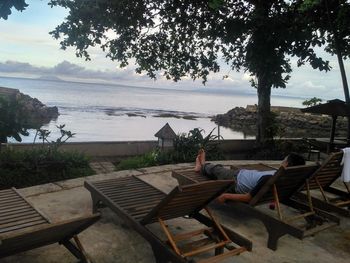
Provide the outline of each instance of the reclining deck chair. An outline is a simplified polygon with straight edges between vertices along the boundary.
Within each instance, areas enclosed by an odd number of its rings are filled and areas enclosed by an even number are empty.
[[[330,212],[335,212],[341,215],[350,217],[350,190],[349,186],[345,182],[344,184],[346,191],[343,191],[337,188],[331,186],[341,175],[343,167],[342,168],[341,162],[343,155],[343,151],[335,153],[330,154],[328,158],[324,162],[314,173],[306,183],[304,188],[302,190],[307,192],[307,189],[312,190],[319,190],[323,199],[323,200],[317,199],[319,198],[312,197],[312,203],[320,209]],[[295,196],[301,200],[307,200],[307,194],[300,192]],[[331,198],[327,193],[337,197]]]
[[[317,165],[304,165],[285,168],[280,167],[273,176],[271,176],[252,199],[249,203],[237,202],[228,202],[224,205],[225,211],[237,214],[237,212],[246,214],[262,221],[268,232],[268,238],[267,247],[273,250],[277,250],[277,245],[278,239],[286,234],[289,234],[300,239],[325,229],[339,224],[339,218],[313,207],[311,203],[306,204],[292,199],[293,194],[301,188],[304,184],[306,179],[317,169]],[[178,180],[179,184],[183,184],[207,181],[207,177],[188,169],[186,170],[176,170],[172,171],[172,176]],[[256,206],[274,201],[276,205],[277,217],[267,214]],[[302,213],[292,217],[285,217],[282,210],[281,203]],[[271,170],[271,167],[266,166],[265,169],[262,164],[252,166],[256,169],[259,167],[264,170]],[[303,225],[296,225],[297,220],[302,220]],[[244,166],[248,169],[250,167]]]
[[[94,223],[99,219],[99,215],[91,215],[58,223],[51,224],[49,220],[41,213],[37,210],[22,196],[18,192],[15,188],[0,191],[0,258],[47,245],[57,243],[64,245],[74,256],[83,262],[88,262],[88,258],[77,236],[82,231]],[[70,240],[74,238],[75,244]]]
[[[212,200],[225,191],[231,186],[233,181],[227,181],[206,182],[198,184],[176,187],[167,195],[136,176],[130,176],[121,178],[95,182],[85,182],[85,186],[91,193],[93,205],[93,211],[97,211],[99,207],[106,206],[116,213],[121,219],[150,243],[157,263],[174,262],[196,262],[193,257],[201,253],[211,250],[215,250],[215,256],[211,257],[199,262],[217,262],[230,256],[237,255],[252,248],[251,242],[234,232],[219,224],[210,211],[206,209],[208,217],[199,212]],[[207,226],[206,228],[188,233],[182,233],[175,235],[170,232],[164,221],[175,218],[181,217],[187,215]],[[166,243],[149,230],[147,225],[155,222],[159,223],[167,239]],[[181,246],[177,243],[183,241],[191,238],[193,242]],[[223,254],[225,248],[229,250]],[[238,246],[233,245],[234,241]]]

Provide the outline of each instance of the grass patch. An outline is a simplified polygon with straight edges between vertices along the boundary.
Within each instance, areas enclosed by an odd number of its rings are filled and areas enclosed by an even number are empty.
[[[158,165],[157,157],[155,151],[152,151],[152,152],[139,156],[132,157],[121,161],[117,164],[116,165],[116,169],[117,171],[122,170],[136,169],[146,167],[154,166]]]

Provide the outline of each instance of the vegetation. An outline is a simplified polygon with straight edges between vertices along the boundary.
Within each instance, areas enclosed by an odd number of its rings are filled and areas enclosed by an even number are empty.
[[[24,187],[51,182],[73,178],[91,175],[93,172],[89,165],[89,160],[84,154],[76,152],[69,152],[59,151],[59,147],[65,143],[69,139],[75,135],[69,131],[64,130],[64,125],[58,126],[56,127],[60,130],[61,136],[54,141],[49,142],[48,138],[50,131],[42,129],[37,131],[38,138],[42,141],[42,147],[23,151],[17,151],[7,148],[4,151],[0,152],[0,189],[12,187]]]
[[[302,7],[307,15],[306,17],[309,21],[309,24],[318,28],[318,32],[326,39],[325,50],[331,54],[337,56],[340,71],[342,79],[346,103],[350,104],[350,98],[347,80],[343,59],[350,58],[350,26],[349,28],[350,20],[350,4],[348,0],[304,0]]]
[[[302,104],[303,105],[307,106],[308,107],[317,105],[321,103],[322,101],[322,99],[314,97],[308,100],[303,101]]]
[[[91,175],[93,172],[89,166],[89,161],[87,157],[80,153],[76,152],[68,152],[52,151],[48,148],[44,147],[40,149],[34,149],[23,151],[17,151],[9,149],[6,149],[0,153],[0,189],[3,189],[11,187],[25,187],[62,180]]]
[[[13,137],[17,141],[22,142],[21,135],[25,136],[29,135],[27,130],[29,127],[27,121],[28,117],[26,112],[21,102],[14,98],[2,96],[0,96],[0,151],[1,149],[1,143],[6,143],[8,137]]]
[[[12,13],[11,10],[13,7],[19,11],[23,12],[22,11],[28,6],[25,1],[25,0],[7,0],[3,1],[0,1],[0,19],[2,18],[6,20],[7,20],[8,16]]]
[[[206,153],[207,153],[206,158],[209,160],[220,159],[224,158],[218,147],[218,136],[212,134],[214,130],[211,131],[208,135],[204,136],[204,129],[195,128],[187,134],[181,134],[177,135],[174,141],[174,150],[163,151],[160,149],[155,150],[149,153],[143,155],[130,158],[122,161],[116,165],[116,170],[135,169],[145,167],[168,164],[174,163],[189,162],[193,162],[198,154],[199,149],[205,149]]]
[[[257,89],[258,99],[258,120],[257,141],[262,142],[269,138],[268,131],[270,116],[270,102],[271,88],[285,88],[291,72],[289,56],[297,56],[299,66],[307,62],[314,68],[322,70],[330,70],[329,65],[314,53],[313,47],[325,45],[326,37],[318,33],[319,23],[309,23],[317,18],[303,6],[302,0],[283,1],[279,0],[259,1],[242,0],[232,1],[215,0],[169,1],[164,0],[142,1],[115,1],[111,0],[97,1],[78,0],[74,1],[60,0],[51,0],[51,6],[61,6],[69,9],[70,13],[66,20],[51,33],[56,39],[63,37],[61,44],[62,49],[72,46],[76,47],[77,56],[89,59],[88,47],[100,46],[112,60],[119,61],[121,67],[127,66],[130,59],[134,58],[138,66],[136,70],[139,74],[142,70],[154,79],[161,71],[166,78],[176,81],[188,75],[193,79],[201,78],[205,84],[209,73],[220,71],[220,64],[223,60],[234,70],[243,70],[249,72],[253,78],[252,85]]]

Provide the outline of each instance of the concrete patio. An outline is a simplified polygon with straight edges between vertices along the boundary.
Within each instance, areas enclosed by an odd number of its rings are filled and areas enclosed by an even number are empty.
[[[244,253],[239,256],[228,259],[224,262],[250,263],[263,262],[281,263],[302,262],[334,263],[349,262],[350,254],[350,219],[341,217],[341,225],[321,232],[314,236],[300,240],[287,235],[280,239],[277,252],[266,248],[267,233],[262,223],[257,220],[239,215],[233,215],[220,210],[214,210],[215,214],[223,224],[249,239],[253,242],[253,251]],[[18,190],[35,206],[54,222],[72,218],[85,214],[91,213],[91,199],[90,194],[83,186],[84,180],[101,180],[133,175],[138,175],[156,187],[166,192],[171,190],[177,185],[177,181],[171,177],[171,170],[192,167],[194,164],[179,164],[107,173],[27,188]],[[122,263],[131,262],[148,263],[155,262],[151,248],[137,233],[127,227],[123,222],[119,221],[118,217],[107,208],[102,210],[102,219],[81,234],[80,238],[88,254],[95,263]],[[31,262],[40,263],[69,263],[77,261],[63,246],[56,244],[0,259],[0,263],[27,263]],[[197,228],[192,220],[183,218],[168,221],[169,228],[175,230]],[[252,161],[226,161],[219,163],[228,164],[239,164],[252,163]],[[150,226],[157,234],[161,235],[159,226],[155,224]],[[272,165],[277,162],[268,162]]]

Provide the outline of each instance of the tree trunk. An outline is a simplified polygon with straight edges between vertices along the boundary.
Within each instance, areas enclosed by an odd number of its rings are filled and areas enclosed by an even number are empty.
[[[349,91],[346,74],[343,61],[341,52],[338,44],[338,40],[336,39],[335,38],[336,48],[336,52],[338,60],[342,80],[345,99],[347,105],[350,105],[350,100]],[[347,116],[348,125],[347,134],[347,142],[350,143],[350,116]]]
[[[269,131],[270,122],[271,114],[270,106],[271,86],[263,77],[258,77],[258,85],[257,89],[258,97],[258,106],[257,129],[257,136],[256,141],[259,146],[263,145],[269,140],[271,135]]]

